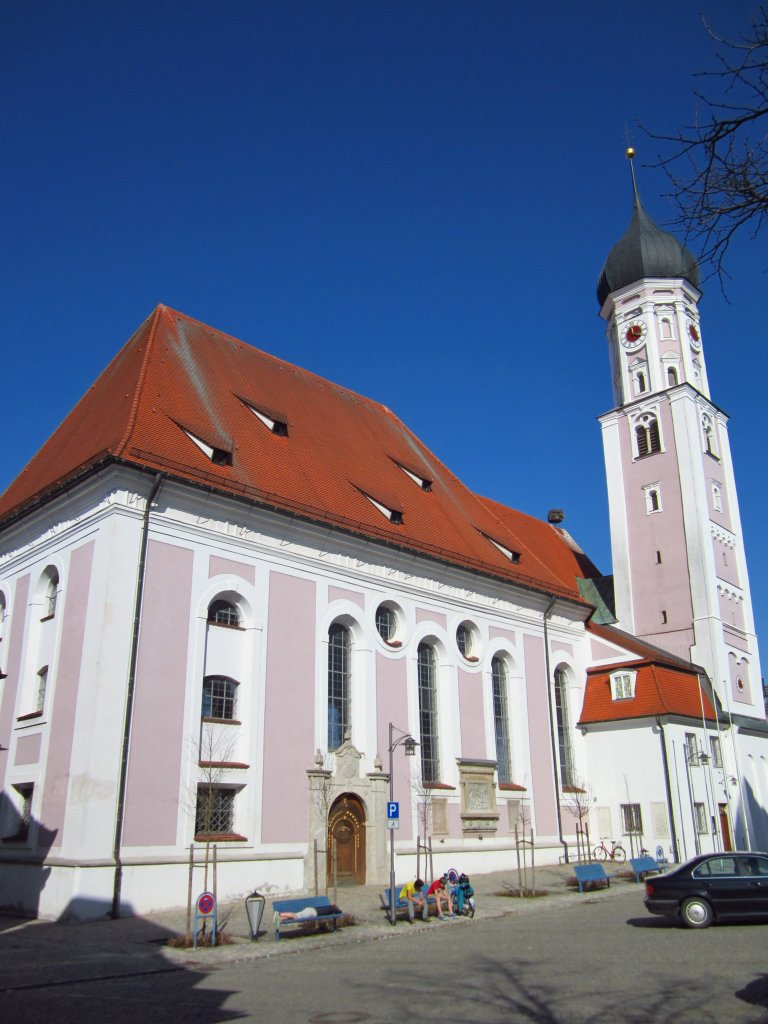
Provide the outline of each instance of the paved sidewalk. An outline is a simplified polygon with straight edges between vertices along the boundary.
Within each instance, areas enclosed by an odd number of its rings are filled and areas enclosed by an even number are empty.
[[[498,895],[507,887],[518,888],[517,869],[471,877],[476,894],[476,919],[458,918],[440,922],[435,918],[409,926],[404,918],[393,928],[380,904],[381,886],[357,886],[338,888],[336,903],[355,918],[355,925],[336,930],[301,934],[298,928],[289,929],[278,943],[273,937],[271,899],[267,899],[258,941],[251,940],[243,901],[219,906],[219,925],[233,938],[233,943],[215,948],[175,949],[166,946],[169,937],[185,933],[186,909],[158,912],[146,916],[75,924],[24,920],[0,916],[0,990],[31,988],[106,977],[133,976],[191,968],[211,968],[227,962],[287,955],[338,944],[402,938],[453,927],[466,928],[493,917],[524,915],[554,901],[564,904],[633,896],[640,908],[644,889],[623,866],[607,865],[612,886],[583,894],[567,884],[573,875],[568,865],[535,868],[535,889],[547,895],[525,898]],[[533,886],[529,869],[528,886]]]

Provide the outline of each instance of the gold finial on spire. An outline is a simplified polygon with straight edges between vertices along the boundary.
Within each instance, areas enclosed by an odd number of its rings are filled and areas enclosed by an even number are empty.
[[[630,169],[635,206],[639,206],[640,202],[638,193],[633,161],[635,156],[635,148],[629,145],[626,150],[626,156],[630,163]]]

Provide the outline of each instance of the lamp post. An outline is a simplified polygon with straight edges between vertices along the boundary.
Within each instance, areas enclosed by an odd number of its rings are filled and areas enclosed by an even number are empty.
[[[418,744],[410,734],[402,731],[390,722],[389,727],[389,744],[388,748],[389,760],[389,802],[394,803],[393,764],[393,754],[396,747],[403,744],[406,756],[411,757],[415,755],[415,749]],[[389,912],[391,925],[396,925],[395,904],[396,900],[395,893],[395,865],[394,842],[394,829],[388,821],[390,834],[390,901]],[[394,739],[395,732],[399,733],[398,739]]]

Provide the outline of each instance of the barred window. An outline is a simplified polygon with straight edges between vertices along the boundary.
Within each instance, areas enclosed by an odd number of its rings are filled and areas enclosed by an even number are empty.
[[[720,741],[718,737],[710,737],[710,747],[713,767],[718,768],[723,768],[723,763]]]
[[[511,781],[511,765],[507,689],[507,672],[504,660],[496,655],[492,660],[492,681],[494,724],[498,781],[503,784]]]
[[[436,655],[433,647],[423,642],[417,649],[417,667],[420,725],[420,743],[422,778],[423,782],[437,782],[440,776],[438,734],[436,671]]]
[[[564,669],[557,668],[554,674],[554,696],[557,730],[561,785],[569,786],[574,784],[574,774],[570,730],[570,719],[567,696],[567,678]]]
[[[216,600],[209,605],[208,614],[208,622],[212,624],[238,627],[240,625],[240,621],[238,609],[231,603],[224,600]]]
[[[707,819],[705,805],[699,802],[694,802],[695,825],[697,833],[704,834],[707,832]]]
[[[382,604],[377,607],[375,622],[378,633],[385,642],[390,642],[395,639],[398,624],[397,620],[397,616],[393,609],[385,604]]]
[[[468,623],[464,622],[457,627],[456,638],[457,646],[460,653],[464,658],[470,658],[473,653],[474,636],[471,627]]]
[[[198,785],[195,824],[195,835],[206,835],[231,834],[234,830],[234,806],[235,790],[208,784]]]
[[[233,720],[236,716],[236,710],[237,682],[227,677],[210,676],[205,678],[203,684],[202,717],[226,720]]]
[[[622,825],[623,833],[633,835],[642,835],[642,821],[640,804],[621,804]]]
[[[328,660],[328,750],[336,750],[342,745],[346,731],[350,726],[350,679],[351,641],[349,629],[341,623],[334,623],[329,629]]]

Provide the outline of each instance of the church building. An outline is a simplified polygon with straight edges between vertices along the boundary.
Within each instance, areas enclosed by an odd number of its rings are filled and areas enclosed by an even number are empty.
[[[567,532],[556,509],[545,522],[471,492],[388,408],[164,306],[156,307],[0,499],[0,905],[47,917],[90,918],[184,905],[191,845],[216,843],[219,899],[322,887],[335,875],[340,884],[389,884],[389,791],[401,807],[394,843],[398,880],[414,875],[418,843],[430,839],[436,872],[456,865],[470,873],[515,867],[515,833],[532,830],[539,864],[573,861],[580,829],[676,860],[714,849],[768,849],[768,731],[726,416],[709,395],[697,263],[688,251],[649,219],[635,190],[630,228],[609,254],[597,285],[613,380],[613,408],[601,416],[609,497],[613,577],[603,576]]]

